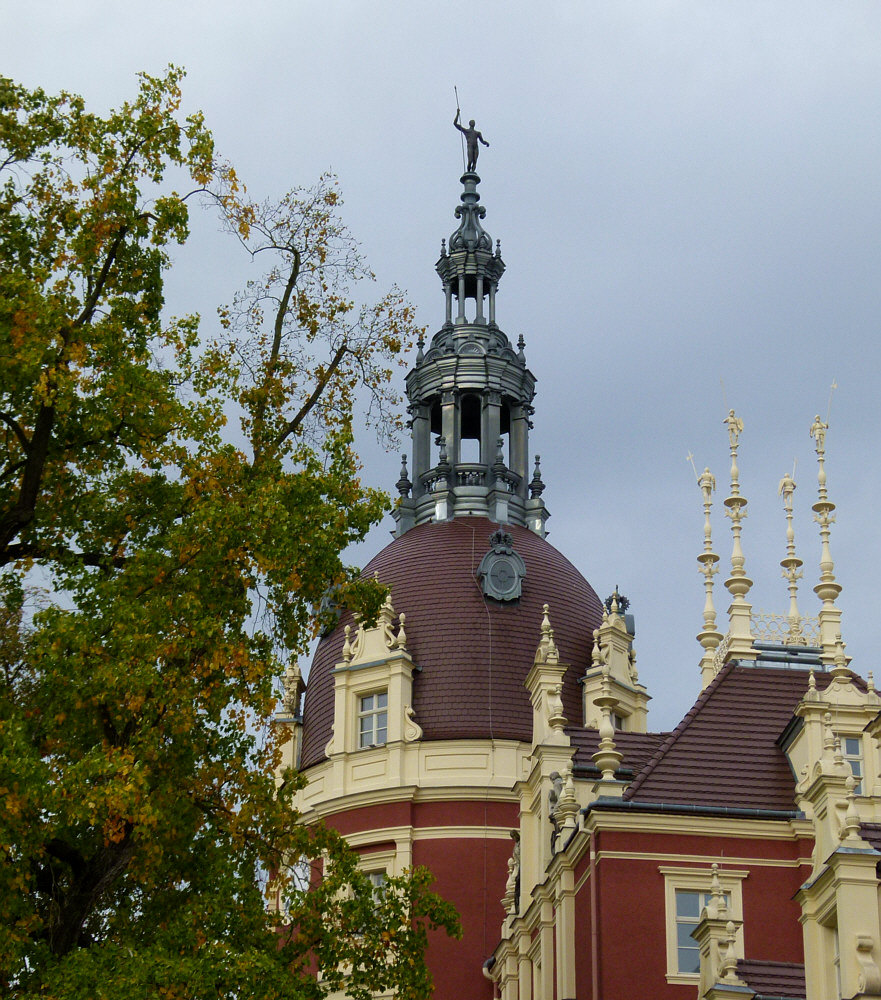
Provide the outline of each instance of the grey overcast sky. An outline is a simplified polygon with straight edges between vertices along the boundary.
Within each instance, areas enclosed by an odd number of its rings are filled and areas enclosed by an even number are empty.
[[[486,229],[500,239],[508,268],[499,292],[498,322],[513,340],[524,333],[528,363],[539,379],[532,447],[542,455],[551,542],[569,556],[603,598],[617,585],[631,598],[641,678],[653,696],[651,728],[671,728],[696,698],[703,591],[695,559],[703,543],[700,497],[686,454],[715,473],[714,540],[725,578],[731,551],[730,525],[721,515],[729,467],[724,416],[732,405],[745,422],[739,462],[749,513],[743,536],[753,607],[785,613],[788,601],[778,562],[784,556],[785,524],[776,484],[797,458],[796,545],[806,565],[800,592],[802,613],[815,614],[820,539],[809,508],[816,498],[816,464],[808,431],[816,412],[825,416],[835,377],[827,450],[830,497],[839,505],[831,539],[848,650],[862,674],[874,668],[879,641],[879,323],[881,319],[881,5],[876,1],[584,0],[550,3],[276,1],[123,4],[109,0],[7,4],[0,47],[0,71],[26,84],[81,92],[95,108],[110,107],[133,93],[138,69],[158,73],[169,61],[186,67],[185,105],[203,109],[220,147],[257,195],[279,194],[332,168],[340,176],[348,221],[384,287],[395,281],[408,290],[431,334],[443,319],[443,298],[433,267],[441,238],[452,232],[462,166],[458,134],[451,128],[456,83],[465,119],[473,117],[491,145],[479,158]],[[249,275],[248,264],[205,214],[169,283],[169,307],[176,312],[199,310],[209,330],[215,311]],[[400,461],[363,440],[369,481],[391,489]],[[363,563],[388,540],[389,521],[352,559]],[[717,581],[716,604],[724,624],[727,593]]]

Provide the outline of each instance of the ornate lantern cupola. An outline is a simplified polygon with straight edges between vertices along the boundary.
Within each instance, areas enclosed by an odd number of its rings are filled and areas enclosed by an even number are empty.
[[[444,241],[436,268],[445,293],[445,320],[425,352],[421,339],[416,361],[406,380],[412,436],[412,468],[408,474],[405,461],[397,487],[401,498],[395,513],[398,536],[414,525],[461,516],[485,516],[494,522],[524,525],[543,537],[548,513],[540,496],[544,489],[537,455],[532,478],[528,439],[536,379],[526,366],[522,335],[515,349],[496,321],[497,288],[505,267],[500,250],[481,224],[487,210],[479,202],[479,176],[472,169],[462,175],[463,192],[455,213],[460,223],[448,242]]]

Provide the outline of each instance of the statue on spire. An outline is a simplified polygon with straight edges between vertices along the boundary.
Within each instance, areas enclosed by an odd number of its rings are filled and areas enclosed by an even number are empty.
[[[475,128],[475,120],[470,120],[468,128],[463,127],[460,123],[460,110],[457,106],[457,111],[453,123],[456,128],[465,135],[467,152],[467,163],[466,172],[471,172],[475,171],[479,153],[478,141],[489,148],[489,144],[483,137],[480,131]]]

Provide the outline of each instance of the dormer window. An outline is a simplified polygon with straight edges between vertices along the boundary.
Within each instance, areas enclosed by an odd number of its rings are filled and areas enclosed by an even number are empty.
[[[360,697],[358,717],[359,725],[359,747],[364,748],[383,745],[387,742],[388,734],[388,691],[382,691]]]

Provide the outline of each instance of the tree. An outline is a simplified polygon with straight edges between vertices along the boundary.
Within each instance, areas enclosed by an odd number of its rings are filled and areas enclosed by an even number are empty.
[[[181,115],[180,71],[171,68],[161,79],[142,75],[136,100],[101,118],[70,94],[51,96],[0,79],[0,579],[4,597],[0,630],[0,993],[24,997],[319,997],[342,984],[353,997],[388,988],[403,997],[425,997],[431,989],[423,958],[427,927],[458,928],[453,910],[430,892],[425,871],[390,880],[378,899],[342,839],[329,829],[301,825],[291,803],[301,777],[274,774],[285,733],[270,724],[285,659],[308,642],[321,596],[333,585],[337,601],[374,616],[384,594],[342,563],[340,553],[383,515],[388,499],[360,484],[352,442],[352,417],[359,400],[387,427],[390,368],[413,335],[413,311],[395,289],[373,306],[355,309],[352,286],[371,277],[337,212],[339,197],[332,177],[273,203],[250,202],[233,169],[219,161],[200,115]],[[213,342],[201,340],[196,317],[163,319],[163,277],[173,245],[187,239],[189,207],[195,195],[219,206],[226,225],[258,259],[270,258],[266,276],[235,298]],[[262,886],[271,872],[284,904],[267,913]]]

